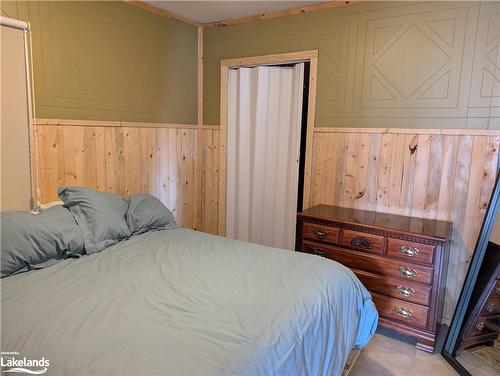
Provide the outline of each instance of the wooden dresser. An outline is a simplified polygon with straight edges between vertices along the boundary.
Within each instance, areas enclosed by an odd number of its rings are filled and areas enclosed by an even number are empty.
[[[463,327],[460,333],[460,338],[456,352],[457,356],[463,349],[479,345],[488,345],[492,346],[500,333],[500,246],[494,243],[489,242],[468,307],[466,313]]]
[[[403,334],[415,337],[417,341],[417,348],[433,353],[438,330],[438,320],[442,312],[447,261],[447,240],[451,232],[451,223],[447,222],[408,217],[323,205],[319,205],[305,210],[298,215],[297,250],[328,258],[339,262],[352,269],[371,294],[380,316],[379,325],[393,329]]]

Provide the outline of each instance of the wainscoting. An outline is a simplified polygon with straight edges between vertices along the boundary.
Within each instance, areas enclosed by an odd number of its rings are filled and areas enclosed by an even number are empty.
[[[499,154],[500,132],[490,131],[425,130],[398,129],[393,130],[315,128],[312,172],[308,207],[320,203],[420,217],[452,221],[454,225],[450,254],[448,279],[443,317],[451,319],[463,282],[494,184]]]
[[[127,195],[142,192],[149,192],[157,197],[172,210],[177,219],[183,226],[212,233],[217,233],[218,213],[218,154],[219,132],[217,127],[206,127],[194,125],[183,125],[82,121],[72,120],[36,119],[37,124],[38,196],[41,203],[57,200],[57,187],[67,185],[77,185]]]
[[[450,221],[454,222],[445,305],[444,319],[451,318],[476,241],[494,183],[499,154],[500,131],[472,130],[360,129],[318,127],[314,129],[312,167],[305,199],[305,207],[321,203]],[[64,185],[80,185],[124,195],[141,192],[151,192],[169,207],[183,226],[216,234],[219,220],[218,209],[219,171],[219,128],[214,126],[37,119],[38,196],[43,203],[57,199],[57,187]]]

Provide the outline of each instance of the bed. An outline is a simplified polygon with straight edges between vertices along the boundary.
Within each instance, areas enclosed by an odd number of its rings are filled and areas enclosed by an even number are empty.
[[[350,270],[337,263],[316,256],[261,246],[180,228],[174,228],[135,235],[108,247],[101,252],[63,261],[42,269],[12,275],[1,279],[1,344],[3,352],[14,352],[31,359],[45,358],[50,361],[47,374],[63,375],[340,375],[351,348],[364,346],[374,333],[378,317],[369,293]]]

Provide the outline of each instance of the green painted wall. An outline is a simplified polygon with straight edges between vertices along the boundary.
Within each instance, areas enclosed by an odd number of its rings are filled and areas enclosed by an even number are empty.
[[[219,124],[219,80],[221,59],[317,49],[319,54],[316,125],[336,127],[471,128],[500,128],[500,107],[490,108],[492,95],[499,96],[500,70],[496,65],[500,32],[500,2],[426,2],[393,2],[359,3],[327,10],[206,30],[204,42],[205,61],[204,116],[206,124]]]
[[[33,45],[33,59],[36,117],[180,123],[196,123],[197,34],[195,27],[173,20],[169,20],[119,1],[89,2],[85,1],[69,2],[1,2],[2,15],[29,21],[32,29]]]

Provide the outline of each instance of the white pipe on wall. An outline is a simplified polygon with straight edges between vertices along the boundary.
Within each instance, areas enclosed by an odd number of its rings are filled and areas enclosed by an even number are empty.
[[[0,16],[0,25],[10,27],[27,31],[28,29],[29,31],[29,24],[26,22],[6,17],[2,16]]]

